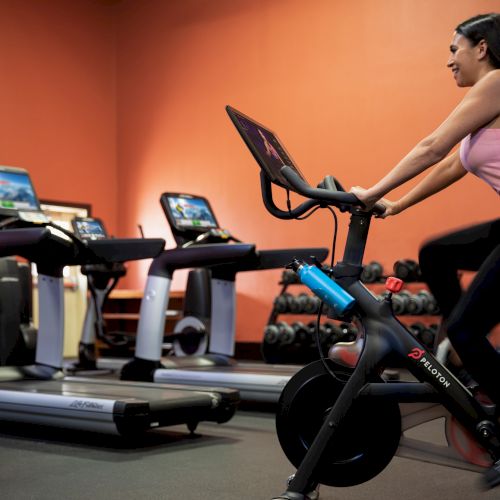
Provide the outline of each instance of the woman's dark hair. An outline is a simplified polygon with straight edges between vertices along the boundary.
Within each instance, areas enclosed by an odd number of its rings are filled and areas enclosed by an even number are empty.
[[[456,27],[455,31],[470,40],[473,46],[476,46],[481,40],[485,40],[488,47],[487,51],[491,64],[496,68],[500,68],[500,14],[493,13],[475,16],[463,22]]]

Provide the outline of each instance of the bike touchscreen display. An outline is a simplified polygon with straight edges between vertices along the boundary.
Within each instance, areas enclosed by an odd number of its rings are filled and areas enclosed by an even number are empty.
[[[283,146],[275,134],[267,128],[231,107],[227,106],[228,113],[237,129],[259,164],[266,172],[272,181],[288,189],[294,190],[282,174],[280,169],[284,166],[289,166],[293,168],[301,178],[305,180],[303,175]]]

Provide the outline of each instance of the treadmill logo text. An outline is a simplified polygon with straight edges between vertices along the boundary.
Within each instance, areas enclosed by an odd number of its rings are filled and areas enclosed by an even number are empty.
[[[99,410],[103,409],[103,405],[95,402],[84,401],[80,400],[74,400],[69,406],[73,408],[82,409],[99,409]]]

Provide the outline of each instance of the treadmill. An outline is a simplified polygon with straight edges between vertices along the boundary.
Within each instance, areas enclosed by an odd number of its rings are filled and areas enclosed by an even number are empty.
[[[153,428],[184,423],[193,432],[200,421],[226,422],[232,417],[239,399],[237,391],[218,388],[184,387],[136,382],[126,382],[78,377],[65,377],[61,371],[63,351],[64,321],[64,298],[63,267],[67,265],[89,265],[120,262],[153,257],[162,251],[165,242],[161,239],[118,239],[89,241],[83,242],[71,233],[51,224],[41,209],[28,173],[25,169],[1,166],[0,171],[0,256],[18,255],[36,264],[38,273],[39,323],[35,365],[0,367],[0,420],[127,436],[136,435]]]
[[[134,359],[122,368],[121,378],[125,380],[145,380],[160,383],[210,385],[217,385],[238,389],[243,400],[254,402],[276,403],[287,381],[301,367],[290,365],[267,365],[263,363],[238,363],[234,361],[236,297],[235,283],[237,272],[282,268],[296,258],[321,262],[327,257],[328,248],[307,248],[276,250],[257,250],[253,245],[251,252],[231,261],[219,259],[222,251],[244,245],[227,231],[220,228],[208,201],[203,197],[180,193],[164,193],[161,197],[161,204],[165,212],[178,247],[164,252],[154,259],[149,269],[145,292],[141,305]],[[208,339],[200,335],[203,341],[199,350],[195,350],[195,355],[161,358],[165,316],[173,274],[177,269],[205,267],[210,270],[210,325]],[[201,335],[204,325],[195,318],[184,318],[193,322],[187,329],[192,337],[197,329]],[[182,344],[182,336],[173,341]]]

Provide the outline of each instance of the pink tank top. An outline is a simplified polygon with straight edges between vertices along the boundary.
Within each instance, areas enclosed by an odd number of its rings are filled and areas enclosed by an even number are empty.
[[[500,128],[482,128],[471,139],[471,133],[461,141],[460,150],[460,157],[462,165],[465,169],[483,180],[487,183],[500,195]]]

